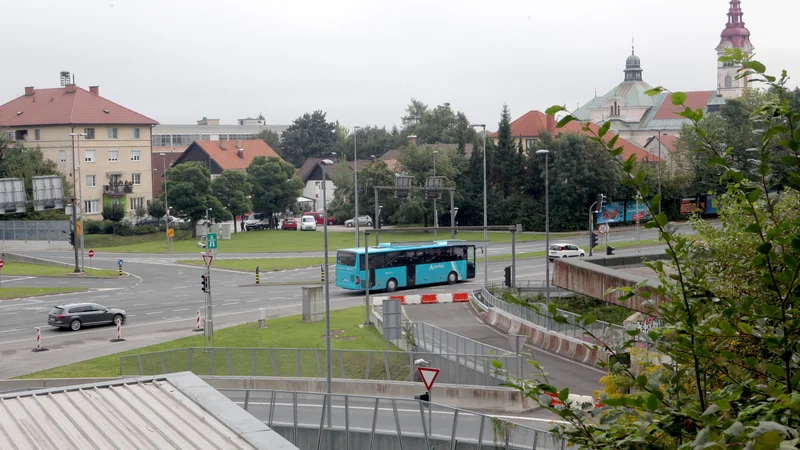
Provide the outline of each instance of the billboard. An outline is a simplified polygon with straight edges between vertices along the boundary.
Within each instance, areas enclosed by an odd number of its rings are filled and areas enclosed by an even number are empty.
[[[689,215],[697,213],[699,211],[703,211],[698,209],[698,197],[685,197],[681,199],[680,212],[681,215]]]
[[[626,202],[625,215],[625,222],[634,222],[636,221],[643,222],[650,220],[652,217],[646,206],[643,202],[639,202],[635,200],[630,200]]]
[[[62,178],[60,175],[53,175],[51,176],[36,176],[32,177],[34,204],[35,211],[42,211],[52,209],[64,209],[63,197]]]
[[[716,196],[711,195],[707,195],[706,197],[704,214],[711,215],[718,213],[718,201]]]
[[[624,202],[614,202],[605,204],[597,216],[597,224],[608,223],[620,223],[624,221],[625,217],[624,211],[625,207]]]
[[[27,201],[24,183],[24,179],[20,178],[4,178],[0,180],[0,215],[8,213],[24,213],[26,210],[26,205]]]

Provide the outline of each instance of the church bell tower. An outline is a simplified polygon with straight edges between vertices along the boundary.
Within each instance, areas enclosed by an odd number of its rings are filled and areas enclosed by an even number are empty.
[[[750,41],[750,33],[743,20],[743,13],[741,7],[741,0],[730,0],[727,23],[721,35],[721,41],[716,49],[718,57],[725,55],[726,49],[741,49],[744,54],[752,55],[754,48]],[[736,79],[739,69],[743,68],[739,64],[718,62],[717,84],[720,92],[724,98],[740,98],[747,87],[748,78]]]

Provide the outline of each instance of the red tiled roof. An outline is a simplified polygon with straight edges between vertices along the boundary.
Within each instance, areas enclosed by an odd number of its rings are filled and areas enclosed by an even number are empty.
[[[680,136],[666,135],[662,135],[660,145],[661,145],[670,152],[674,152],[676,149],[676,143]],[[658,145],[658,136],[651,136],[648,140],[645,146],[649,148],[650,144]]]
[[[215,162],[224,170],[245,170],[256,156],[275,157],[283,160],[273,149],[262,140],[257,140],[245,140],[239,141],[243,150],[243,158],[239,158],[237,148],[236,141],[232,140],[224,141],[197,141],[193,142],[210,156],[213,157]],[[224,151],[220,146],[220,142],[225,142],[226,148]]]
[[[532,110],[518,118],[511,123],[511,136],[515,138],[520,136],[525,137],[538,137],[542,134],[547,131],[547,116],[540,111]],[[490,136],[495,138],[499,135],[495,132],[490,134]]]
[[[652,155],[645,149],[635,144],[620,137],[616,142],[615,147],[623,147],[622,159],[627,159],[632,155],[636,155],[638,161],[658,159]],[[574,121],[557,130],[557,132],[564,133],[572,133],[590,136],[589,133],[583,130],[583,124],[580,122]],[[609,131],[603,138],[603,142],[609,142],[616,134]],[[595,134],[599,129],[599,127],[593,123],[589,123],[589,127]]]
[[[717,93],[714,91],[694,91],[692,92],[685,92],[687,99],[684,103],[685,106],[694,109],[700,109],[705,108],[712,96]],[[681,117],[676,114],[684,110],[683,108],[672,105],[672,94],[669,93],[652,119],[681,119]]]
[[[32,95],[23,95],[5,104],[0,106],[0,126],[7,127],[42,125],[105,124],[156,125],[158,122],[76,86],[74,92],[68,92],[72,87],[59,88],[34,90]]]

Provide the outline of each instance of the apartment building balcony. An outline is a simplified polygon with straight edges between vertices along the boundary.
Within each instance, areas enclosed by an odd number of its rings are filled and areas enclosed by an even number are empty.
[[[104,194],[112,198],[120,198],[124,196],[133,192],[133,185],[128,183],[120,183],[118,184],[104,185]]]

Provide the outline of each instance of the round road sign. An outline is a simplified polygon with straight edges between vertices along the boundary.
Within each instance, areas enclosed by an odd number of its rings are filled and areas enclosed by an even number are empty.
[[[123,264],[123,260],[121,259],[119,260],[118,261],[118,266],[122,266]]]
[[[94,252],[91,248],[88,253],[88,255],[91,259],[94,255]]]
[[[598,232],[601,234],[604,234],[608,232],[609,230],[609,226],[606,224],[600,224],[598,228]]]
[[[0,260],[0,270],[4,265],[4,261],[2,260]]]

